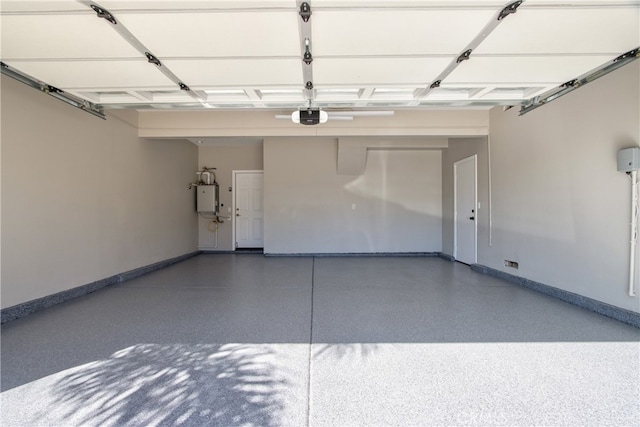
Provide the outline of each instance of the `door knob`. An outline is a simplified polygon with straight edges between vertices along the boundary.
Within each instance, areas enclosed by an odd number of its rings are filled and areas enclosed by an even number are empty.
[[[469,217],[470,220],[475,220],[475,217],[471,216],[473,217]]]

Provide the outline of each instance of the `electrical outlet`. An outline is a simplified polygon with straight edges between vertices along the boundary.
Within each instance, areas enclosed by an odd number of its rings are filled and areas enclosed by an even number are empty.
[[[504,264],[506,267],[510,267],[516,269],[518,269],[519,265],[518,262],[513,261],[509,260],[505,260]]]

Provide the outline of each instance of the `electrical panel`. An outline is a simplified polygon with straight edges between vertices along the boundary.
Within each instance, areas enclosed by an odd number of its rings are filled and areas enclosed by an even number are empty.
[[[218,201],[219,199],[219,188],[217,184],[212,185],[198,185],[196,190],[197,196],[197,211],[204,213],[210,213],[217,214],[219,205]]]
[[[618,151],[617,156],[617,170],[621,172],[628,172],[640,170],[640,147],[633,147],[624,149]]]

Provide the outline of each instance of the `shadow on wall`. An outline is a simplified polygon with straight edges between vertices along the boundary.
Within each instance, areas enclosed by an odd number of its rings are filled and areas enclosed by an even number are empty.
[[[368,150],[367,155],[367,168],[364,174],[356,177],[344,187],[348,192],[366,199],[373,199],[386,204],[394,205],[408,212],[413,212],[419,215],[439,217],[442,215],[441,152],[437,150],[402,150],[394,151]]]
[[[346,223],[353,239],[360,245],[373,252],[436,252],[441,250],[442,209],[441,154],[439,150],[410,150],[388,151],[373,150],[367,152],[367,168],[364,174],[355,178],[344,186],[345,197],[360,210],[364,208],[365,212],[356,213],[349,210],[347,203]]]
[[[60,419],[79,425],[249,425],[275,426],[280,424],[279,415],[284,406],[281,393],[288,385],[288,381],[278,375],[270,361],[273,351],[266,347],[231,344],[219,345],[170,345],[140,344],[116,352],[110,358],[80,366],[55,382],[52,389],[57,399],[54,404]]]

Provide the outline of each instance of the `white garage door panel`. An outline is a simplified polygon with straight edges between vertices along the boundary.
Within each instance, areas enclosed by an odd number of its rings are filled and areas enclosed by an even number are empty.
[[[58,59],[62,58],[71,59],[102,58],[140,58],[140,53],[136,50],[111,28],[109,23],[97,17],[93,11],[89,13],[74,15],[10,15],[2,16],[1,30],[2,38],[2,54],[3,60],[12,59],[40,59],[45,58]]]
[[[427,10],[407,10],[393,11],[385,10],[363,11],[320,11],[313,15],[314,55],[374,55],[389,54],[393,55],[412,54],[457,54],[470,42],[494,14],[492,10],[461,11],[431,9]]]
[[[298,16],[294,10],[283,12],[276,11],[268,12],[238,12],[162,14],[125,14],[120,17],[121,22],[146,46],[158,57],[179,57],[192,56],[197,57],[246,56],[300,56],[300,45],[298,33]]]
[[[168,60],[164,62],[172,71],[191,86],[203,86],[216,87],[221,85],[238,86],[256,86],[273,84],[290,85],[302,85],[301,61],[297,59],[277,59],[261,60],[240,58],[242,59],[212,60]]]
[[[629,50],[638,46],[640,34],[640,11],[636,8],[628,8],[605,9],[599,8],[571,10],[556,9],[546,10],[527,9],[523,7],[520,11],[502,22],[474,52],[476,54],[516,53],[525,54],[551,54],[556,53],[575,54],[596,52],[605,53],[609,52],[620,54],[621,46],[627,46]]]
[[[451,61],[454,57],[439,58],[356,58],[352,59],[340,58],[324,58],[314,62],[314,79],[317,84],[350,84],[357,85],[390,83],[395,84],[425,84],[432,81]]]
[[[144,59],[132,61],[94,61],[36,62],[7,61],[8,65],[12,66],[25,73],[34,76],[56,87],[80,89],[87,88],[125,88],[129,87],[148,88],[156,87],[176,88],[175,84],[156,69],[155,65],[149,63]]]
[[[607,56],[540,57],[473,57],[469,60],[464,62],[451,73],[446,79],[446,83],[456,83],[479,82],[500,84],[501,83],[562,83],[577,77],[585,71],[595,68],[614,58]]]

